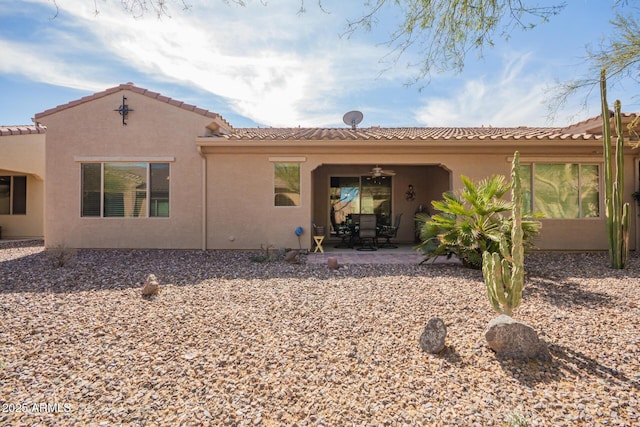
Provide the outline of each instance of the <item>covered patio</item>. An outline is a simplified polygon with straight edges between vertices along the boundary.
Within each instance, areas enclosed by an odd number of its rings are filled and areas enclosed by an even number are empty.
[[[417,212],[428,212],[432,200],[441,199],[443,193],[451,189],[451,172],[441,165],[429,164],[397,164],[369,163],[365,164],[323,164],[312,171],[313,221],[325,229],[323,247],[332,249],[336,246],[345,246],[347,252],[357,248],[358,239],[349,236],[348,240],[340,231],[354,221],[360,214],[375,214],[377,226],[395,226],[397,219],[401,219],[397,233],[391,240],[396,245],[401,244],[403,248],[387,248],[391,253],[409,249],[415,244],[417,231],[415,216]],[[386,239],[380,236],[378,240],[381,245]],[[383,173],[375,173],[381,169]]]

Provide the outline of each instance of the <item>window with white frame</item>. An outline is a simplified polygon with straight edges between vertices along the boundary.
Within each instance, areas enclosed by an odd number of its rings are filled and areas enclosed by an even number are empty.
[[[81,184],[82,190],[81,217],[168,217],[169,213],[169,190],[170,168],[168,163],[128,162],[96,162],[81,164]]]
[[[9,175],[5,176],[0,176],[0,215],[22,215],[26,214],[26,197],[27,177],[18,175]]]
[[[566,163],[532,163],[521,165],[521,178],[523,190],[523,208],[526,213],[542,214],[544,218],[568,219],[575,218],[600,218],[600,169],[598,164]]]

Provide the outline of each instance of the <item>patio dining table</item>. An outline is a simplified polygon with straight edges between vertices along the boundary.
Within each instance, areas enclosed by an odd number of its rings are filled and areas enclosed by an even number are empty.
[[[349,238],[348,247],[353,249],[359,240],[359,231],[360,227],[359,223],[346,223],[341,225],[346,228]],[[378,235],[382,226],[378,225],[376,227],[376,234]]]

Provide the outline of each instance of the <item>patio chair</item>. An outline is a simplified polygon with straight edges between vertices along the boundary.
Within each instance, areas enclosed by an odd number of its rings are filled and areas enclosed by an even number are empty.
[[[356,249],[362,251],[366,250],[369,251],[373,251],[377,250],[377,222],[375,214],[361,214],[359,220],[359,230],[358,235],[362,246]]]
[[[381,245],[380,244],[380,248],[398,248],[398,246],[390,242],[390,239],[394,238],[394,240],[397,236],[398,231],[402,215],[404,215],[401,213],[395,216],[394,222],[393,226],[382,226],[379,231],[378,237],[386,238],[386,242]]]
[[[355,245],[360,243],[358,233],[360,217],[360,214],[351,213],[346,216],[347,220],[346,225],[349,230],[349,242],[348,247],[352,249]]]
[[[351,246],[351,229],[348,225],[344,223],[338,224],[336,221],[334,212],[332,207],[331,219],[330,217],[333,230],[335,233],[336,237],[341,238],[341,242],[334,246],[336,248],[346,248]]]

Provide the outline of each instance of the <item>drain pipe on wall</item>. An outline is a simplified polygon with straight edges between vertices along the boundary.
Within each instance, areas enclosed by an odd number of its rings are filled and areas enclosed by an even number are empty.
[[[201,216],[202,214],[201,225],[201,250],[206,251],[207,249],[207,162],[206,155],[202,151],[202,146],[197,147],[198,152],[201,157],[201,168],[202,184],[201,182],[202,194],[201,196],[202,200],[202,209]]]

